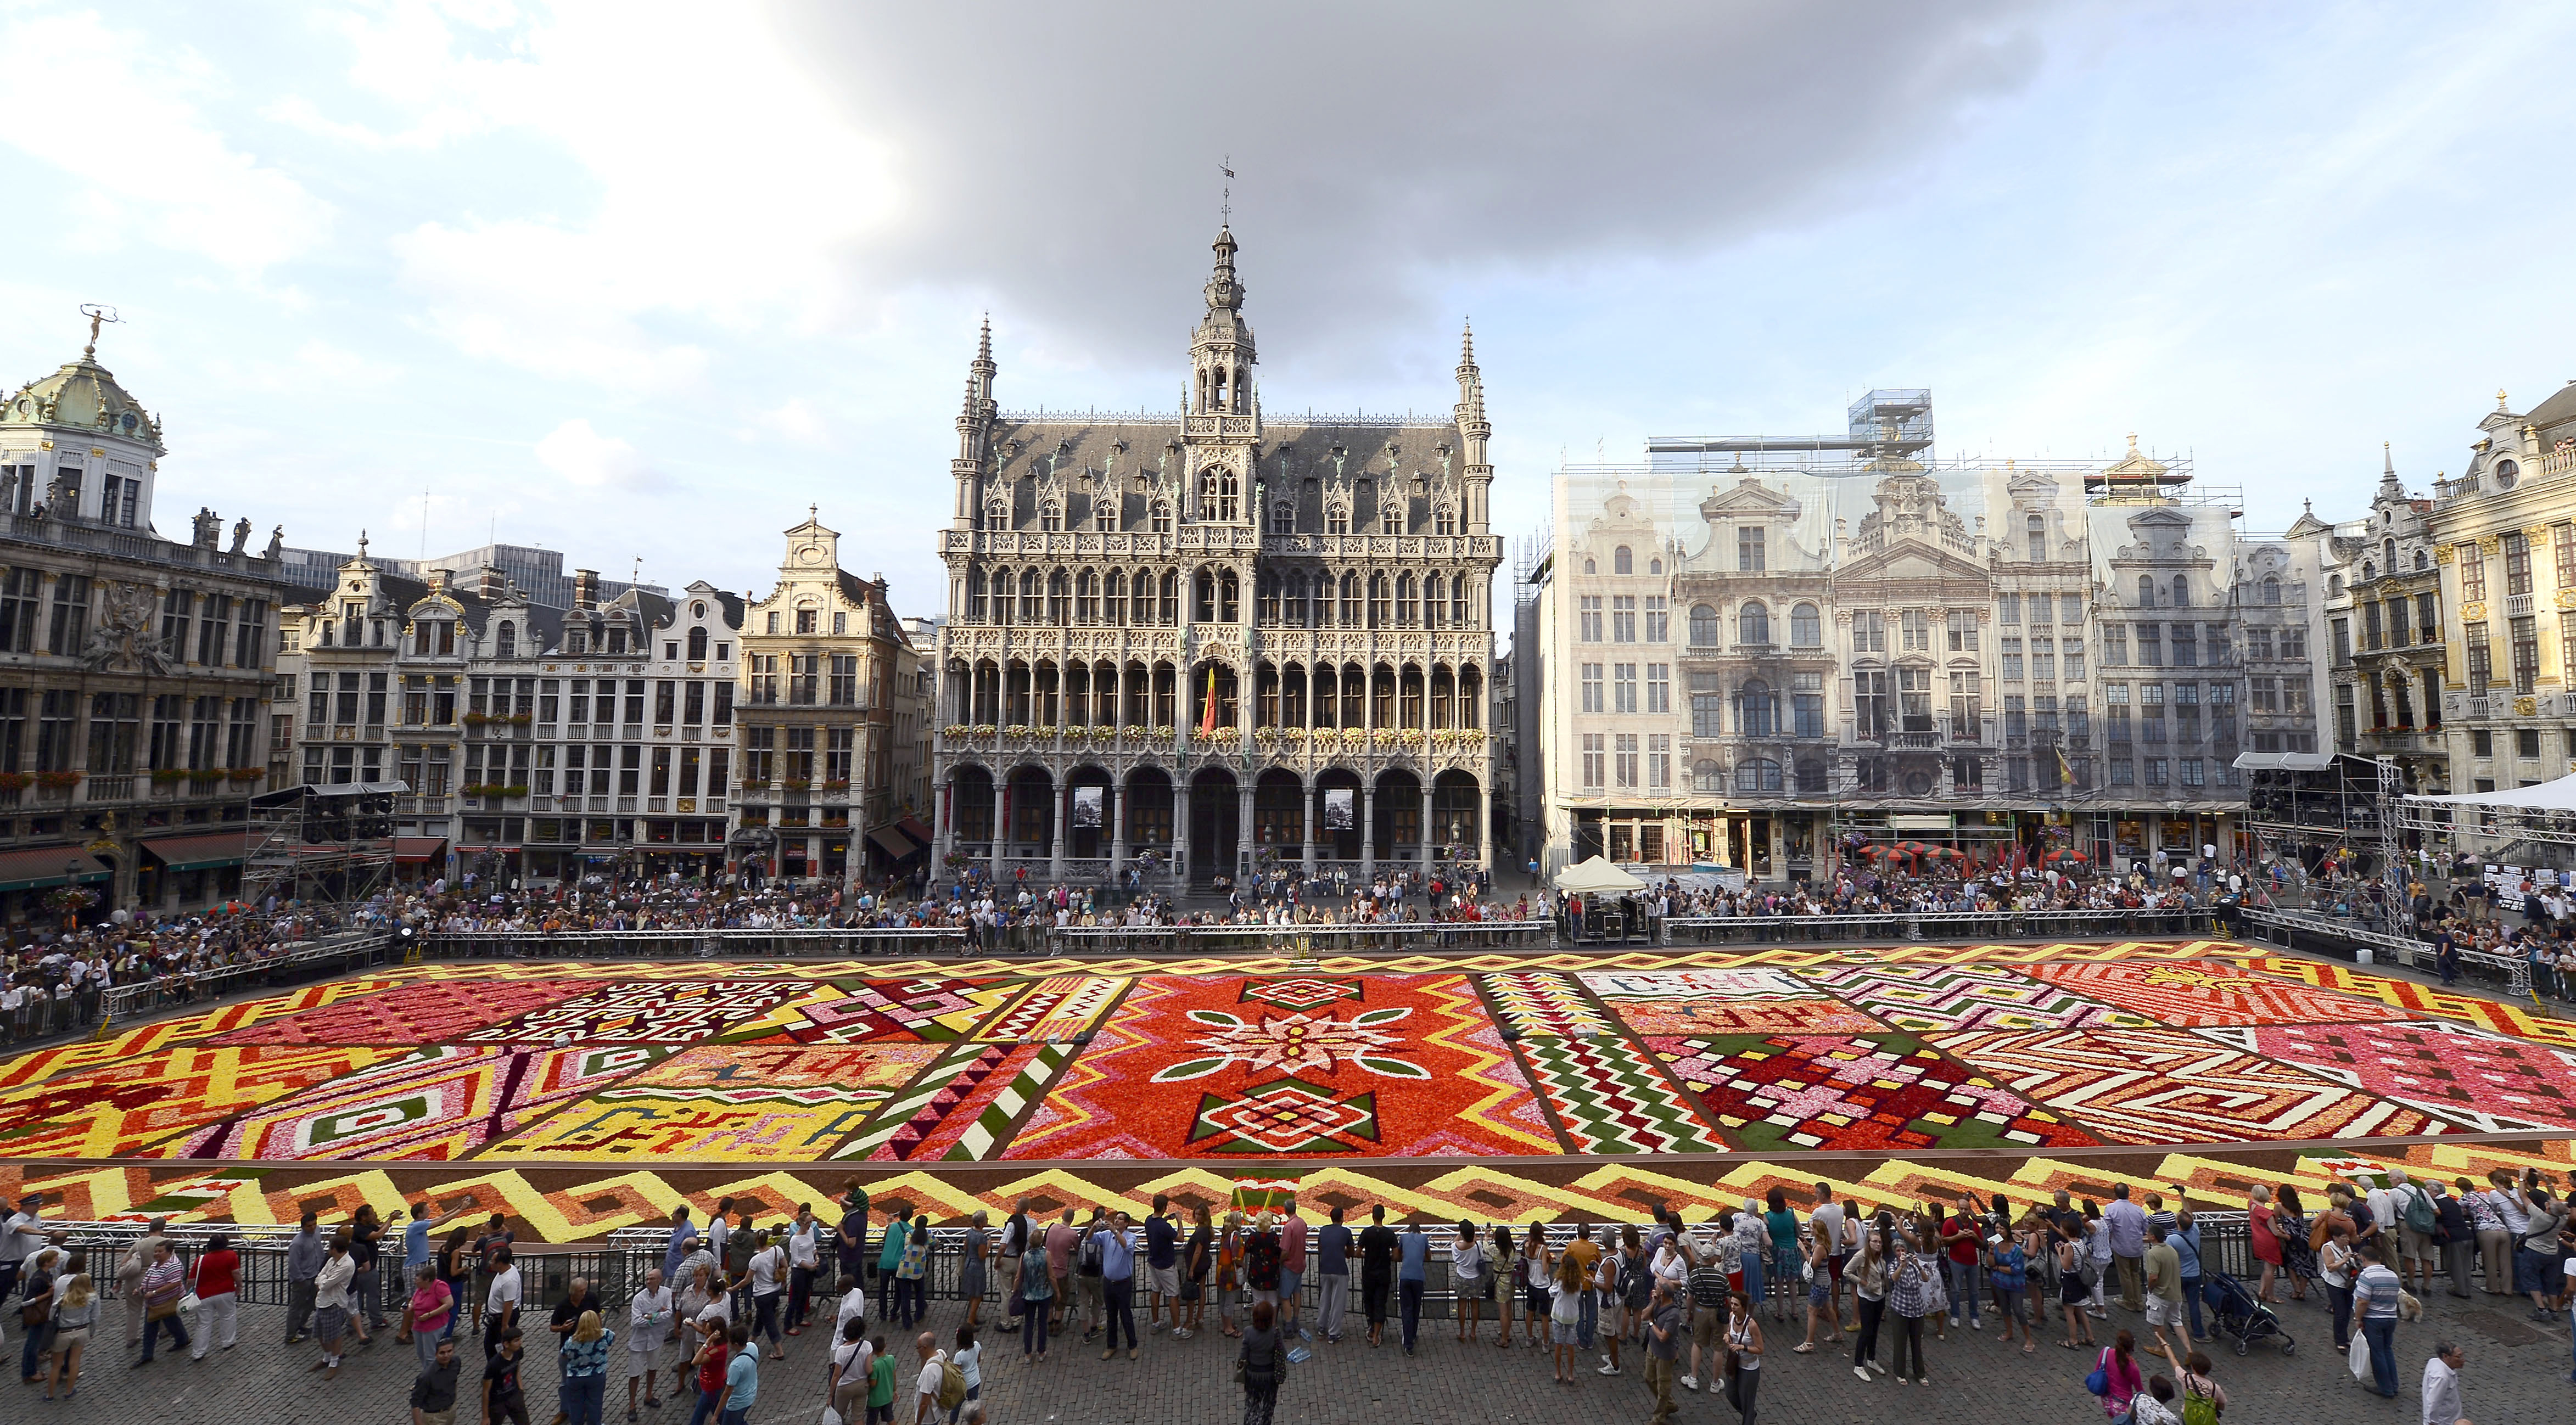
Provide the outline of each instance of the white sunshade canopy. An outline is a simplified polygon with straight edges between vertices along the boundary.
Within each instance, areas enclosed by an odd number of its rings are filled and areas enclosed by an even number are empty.
[[[2486,792],[2446,795],[2408,796],[2404,800],[2411,804],[2442,805],[2461,805],[2519,809],[2552,813],[2576,813],[2576,773],[2542,784]]]
[[[1592,895],[1633,893],[1644,889],[1644,881],[1597,855],[1559,873],[1554,880],[1555,887],[1561,892]]]

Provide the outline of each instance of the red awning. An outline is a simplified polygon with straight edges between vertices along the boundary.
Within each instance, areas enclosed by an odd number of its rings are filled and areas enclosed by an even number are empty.
[[[74,866],[69,878],[73,882],[93,882],[113,879],[113,873],[93,857],[71,846],[55,846],[0,852],[0,891],[28,889],[66,884],[66,863]]]
[[[246,828],[213,833],[143,840],[141,846],[171,870],[188,870],[240,864],[246,856],[250,832]]]
[[[398,837],[394,838],[395,861],[405,864],[420,864],[443,859],[447,843],[444,837]]]
[[[912,854],[919,848],[894,825],[890,824],[870,830],[867,838],[893,860],[900,860]]]
[[[916,816],[907,814],[898,818],[894,825],[912,839],[924,846],[931,845],[935,839],[934,831]]]

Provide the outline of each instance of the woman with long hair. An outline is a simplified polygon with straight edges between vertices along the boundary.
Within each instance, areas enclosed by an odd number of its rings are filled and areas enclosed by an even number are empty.
[[[1890,1261],[1887,1305],[1896,1314],[1895,1379],[1901,1386],[1909,1381],[1928,1385],[1928,1369],[1923,1356],[1923,1321],[1930,1308],[1930,1290],[1937,1270],[1918,1252],[1919,1238],[1900,1236],[1894,1240]]]
[[[2112,1345],[2102,1348],[2096,1366],[2104,1372],[2108,1388],[2101,1398],[2107,1416],[2113,1421],[2121,1421],[2131,1413],[2131,1400],[2144,1388],[2144,1379],[2134,1359],[2134,1339],[2130,1331],[2120,1330]]]
[[[2284,1264],[2281,1240],[2273,1230],[2272,1190],[2264,1184],[2255,1184],[2249,1190],[2246,1211],[2251,1256],[2261,1265],[2261,1272],[2255,1295],[2257,1302],[2278,1303],[2275,1286]]]
[[[1553,1302],[1549,1286],[1556,1262],[1542,1225],[1534,1219],[1527,1227],[1520,1256],[1522,1283],[1525,1299],[1523,1317],[1527,1343],[1532,1349],[1544,1346],[1548,1339],[1542,1324],[1550,1315]]]
[[[444,1333],[450,1340],[454,1337],[458,1318],[465,1314],[467,1298],[466,1289],[475,1259],[469,1241],[470,1228],[458,1225],[439,1249],[437,1259],[438,1275],[448,1288],[451,1302],[460,1304],[445,1322]]]
[[[599,1311],[584,1311],[561,1350],[560,1359],[562,1409],[571,1425],[603,1425],[609,1349],[616,1335],[605,1327]]]
[[[48,1360],[45,1400],[57,1399],[56,1386],[61,1385],[60,1399],[68,1400],[77,1394],[81,1362],[100,1313],[93,1281],[85,1272],[67,1276],[53,1293],[49,1322],[51,1334],[47,1346]]]
[[[2306,1286],[2319,1276],[2318,1255],[2312,1240],[2311,1224],[2294,1184],[2282,1183],[2274,1190],[2271,1228],[2282,1249],[2282,1276],[2288,1281],[2293,1300],[2306,1301]]]
[[[1288,1364],[1285,1333],[1276,1327],[1273,1303],[1260,1299],[1251,1306],[1249,1327],[1243,1334],[1237,1362],[1245,1392],[1244,1425],[1271,1425],[1279,1388],[1286,1376]]]
[[[1754,1425],[1764,1346],[1762,1331],[1748,1300],[1739,1295],[1730,1300],[1730,1316],[1725,1332],[1728,1351],[1736,1367],[1728,1381],[1726,1395],[1739,1412],[1739,1425]]]
[[[1853,1283],[1859,1322],[1852,1365],[1855,1375],[1867,1382],[1871,1371],[1886,1372],[1877,1359],[1877,1343],[1886,1303],[1890,1252],[1893,1231],[1891,1221],[1883,1212],[1875,1223],[1862,1234],[1860,1250],[1846,1271]]]
[[[1550,1339],[1554,1347],[1555,1378],[1559,1384],[1575,1385],[1574,1366],[1578,1350],[1581,1298],[1591,1288],[1579,1258],[1570,1253],[1558,1256],[1550,1287]]]
[[[1457,1225],[1450,1262],[1458,1325],[1457,1339],[1462,1343],[1477,1334],[1482,1323],[1483,1289],[1487,1267],[1480,1231],[1471,1220],[1461,1219]]]
[[[1505,1349],[1511,1348],[1511,1328],[1513,1309],[1520,1282],[1515,1240],[1509,1224],[1496,1224],[1492,1231],[1484,1289],[1495,1300],[1498,1326],[1497,1347]]]

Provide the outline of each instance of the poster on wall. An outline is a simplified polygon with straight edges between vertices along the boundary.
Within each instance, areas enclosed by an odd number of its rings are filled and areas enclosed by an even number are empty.
[[[1096,830],[1101,828],[1105,789],[1098,786],[1078,786],[1073,789],[1072,824],[1074,828]]]
[[[1327,832],[1350,831],[1354,826],[1354,806],[1355,790],[1348,788],[1328,788],[1324,790],[1323,825]]]

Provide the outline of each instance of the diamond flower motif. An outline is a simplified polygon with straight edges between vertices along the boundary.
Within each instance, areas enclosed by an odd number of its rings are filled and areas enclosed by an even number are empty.
[[[1426,1068],[1387,1052],[1401,1044],[1401,1036],[1376,1028],[1410,1016],[1411,1007],[1393,1007],[1370,1011],[1345,1022],[1326,1014],[1294,1013],[1252,1021],[1219,1010],[1194,1010],[1188,1018],[1215,1031],[1192,1039],[1193,1047],[1211,1051],[1210,1056],[1176,1063],[1154,1073],[1151,1083],[1181,1082],[1205,1077],[1237,1062],[1256,1072],[1333,1072],[1341,1060],[1382,1077],[1427,1080],[1432,1076]]]

